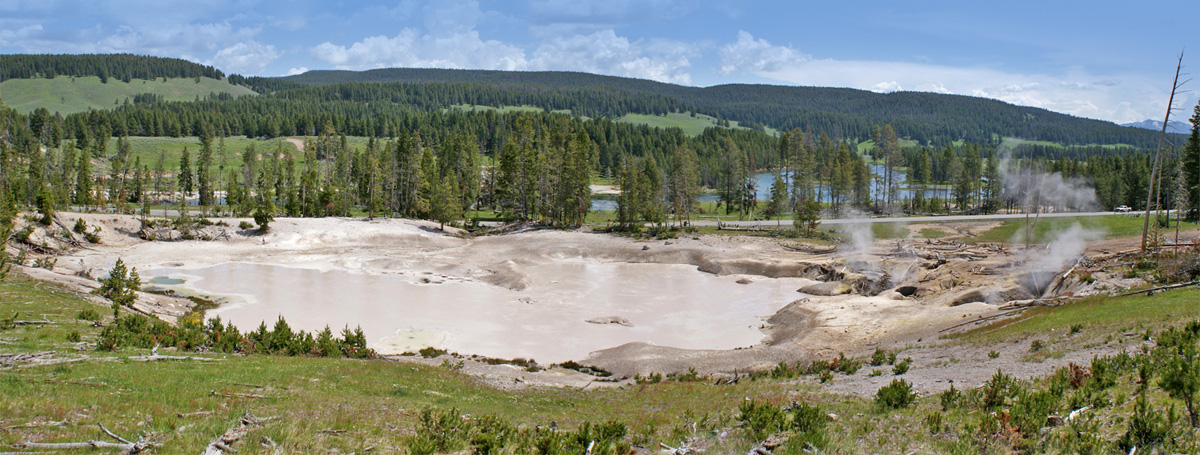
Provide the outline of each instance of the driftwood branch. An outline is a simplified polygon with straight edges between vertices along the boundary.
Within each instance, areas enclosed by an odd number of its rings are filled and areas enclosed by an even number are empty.
[[[184,356],[173,356],[152,354],[154,355],[140,356],[133,356],[128,358],[127,360],[148,362],[164,360],[188,360],[209,362],[216,361],[221,361],[225,359],[208,358],[204,357]]]
[[[747,455],[773,455],[772,450],[780,446],[786,441],[787,437],[781,433],[777,433],[769,436],[767,439],[761,442],[750,450]]]
[[[258,418],[247,412],[239,420],[239,424],[231,428],[208,445],[202,455],[221,455],[235,452],[230,445],[238,441],[252,430],[261,426],[266,422],[278,417]]]
[[[32,442],[23,442],[16,445],[18,448],[62,450],[83,449],[103,449],[118,450],[126,454],[138,454],[157,446],[152,442],[140,439],[136,442],[131,442],[107,429],[102,423],[98,423],[99,428],[103,433],[120,442],[116,443],[97,440],[91,440],[83,442],[62,442],[54,443]]]
[[[197,416],[201,416],[210,415],[214,413],[214,411],[196,411],[198,412],[185,413],[181,413],[177,414],[178,417],[183,418]]]
[[[98,422],[98,426],[102,432],[116,440],[126,444],[134,444],[134,443],[125,439],[114,433],[105,427],[102,423]]]
[[[210,391],[210,396],[219,396],[227,398],[271,398],[265,395],[250,393],[228,392],[219,392],[215,391]]]

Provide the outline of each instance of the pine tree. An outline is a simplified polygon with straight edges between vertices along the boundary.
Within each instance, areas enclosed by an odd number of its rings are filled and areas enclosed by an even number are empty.
[[[114,314],[114,318],[118,317],[120,306],[132,306],[136,298],[136,292],[141,288],[141,281],[136,268],[129,271],[120,257],[109,272],[107,277],[99,279],[101,286],[93,292],[111,301]]]
[[[461,204],[461,196],[458,191],[459,185],[455,174],[451,173],[431,184],[432,192],[430,199],[430,217],[439,223],[439,229],[443,230],[446,223],[455,221],[462,217],[463,210]]]
[[[670,163],[668,198],[671,202],[673,211],[681,226],[690,224],[690,214],[695,211],[697,198],[700,188],[700,180],[697,155],[685,146],[678,146],[672,155]]]
[[[190,162],[190,154],[188,148],[184,147],[181,158],[180,165],[180,170],[178,175],[179,189],[181,192],[181,197],[180,201],[181,205],[185,204],[186,199],[191,193],[193,189],[193,181],[192,168]]]
[[[787,202],[787,186],[783,177],[783,172],[777,172],[772,182],[770,190],[770,200],[766,213],[768,217],[773,216],[778,219],[782,218]]]
[[[92,198],[92,181],[91,158],[87,152],[79,154],[75,185],[75,203],[86,208],[94,202]]]
[[[1190,208],[1189,219],[1195,220],[1200,219],[1200,102],[1194,108],[1194,114],[1189,120],[1192,126],[1188,141],[1184,149],[1183,165],[1186,184],[1189,194]]]
[[[198,158],[195,174],[199,199],[198,204],[202,207],[207,207],[214,204],[214,191],[212,179],[213,150],[212,147],[212,133],[206,128],[202,128],[200,137],[201,147]]]

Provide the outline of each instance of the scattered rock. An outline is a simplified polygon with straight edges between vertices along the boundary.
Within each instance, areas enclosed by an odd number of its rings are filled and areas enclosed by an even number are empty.
[[[633,324],[627,319],[622,317],[616,316],[611,316],[605,317],[594,318],[586,320],[586,322],[594,324],[604,325],[609,324],[614,324],[623,326],[628,327],[633,327]]]
[[[748,278],[742,278],[738,280],[737,279],[736,283],[741,284],[750,284],[754,281]]]
[[[644,245],[642,248],[642,251],[646,251],[651,249],[650,248],[648,245]]]
[[[823,296],[831,296],[847,294],[853,291],[851,287],[840,282],[821,282],[799,288],[798,292],[814,295]]]

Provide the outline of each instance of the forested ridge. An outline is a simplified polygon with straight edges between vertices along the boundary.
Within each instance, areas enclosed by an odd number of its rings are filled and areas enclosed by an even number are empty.
[[[1126,144],[1141,147],[1155,147],[1157,134],[1102,121],[1075,117],[1037,108],[1017,106],[987,98],[915,92],[876,93],[857,89],[735,84],[698,88],[629,78],[570,72],[520,72],[405,68],[362,71],[314,71],[279,79],[303,85],[337,85],[351,82],[366,83],[403,82],[405,96],[419,96],[415,87],[429,83],[436,90],[451,82],[461,83],[460,104],[504,105],[509,98],[497,92],[525,92],[523,103],[549,109],[569,109],[578,115],[618,115],[630,112],[659,114],[675,111],[693,111],[723,119],[780,129],[811,128],[844,137],[866,139],[874,125],[892,124],[899,136],[934,145],[960,140],[987,142],[998,136],[1055,142],[1068,145],[1107,144]],[[642,102],[634,104],[639,111],[608,111],[590,108],[589,100],[557,95],[578,93],[579,89],[607,89],[606,95],[641,98]],[[664,98],[646,98],[649,94]]]
[[[131,54],[62,54],[58,55],[44,54],[0,54],[0,80],[28,78],[44,78],[51,79],[57,76],[96,76],[105,82],[111,77],[128,82],[133,79],[153,79],[161,77],[180,78],[203,77],[217,79],[225,79],[224,73],[211,66],[202,65],[181,59],[143,56]]]
[[[244,103],[264,103],[257,111],[273,109],[272,97],[305,104],[338,102],[398,104],[405,110],[435,111],[456,105],[509,106],[534,106],[548,110],[568,110],[575,116],[616,118],[629,113],[662,115],[673,112],[692,112],[716,117],[720,126],[732,120],[752,129],[813,129],[840,138],[866,140],[875,125],[891,124],[899,137],[934,147],[957,141],[989,143],[1008,137],[1070,145],[1126,145],[1152,149],[1158,142],[1155,132],[976,97],[913,92],[877,93],[855,89],[734,84],[700,88],[637,79],[572,72],[535,72],[400,68],[363,71],[313,71],[283,78],[245,77],[232,73],[226,80],[268,95]],[[193,77],[226,78],[220,70],[178,59],[119,54],[105,55],[21,55],[0,55],[0,78],[50,78],[60,75],[149,79],[161,77]],[[222,110],[248,110],[243,106],[220,106]]]

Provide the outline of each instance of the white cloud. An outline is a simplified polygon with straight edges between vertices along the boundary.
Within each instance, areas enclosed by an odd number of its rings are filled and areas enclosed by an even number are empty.
[[[927,92],[985,97],[1025,106],[1037,107],[1077,116],[1125,123],[1160,117],[1165,110],[1167,95],[1155,82],[1133,74],[1098,77],[1080,68],[1074,68],[1061,74],[1023,74],[982,67],[957,67],[925,63],[815,59],[802,54],[787,46],[778,46],[740,31],[737,40],[723,47],[720,52],[719,72],[724,75],[753,75],[796,85],[842,87],[883,92],[907,89]],[[1184,101],[1177,100],[1177,106],[1189,106],[1195,103],[1195,96],[1187,96]]]
[[[326,42],[310,49],[313,56],[340,69],[362,69],[392,67],[430,67],[516,70],[525,66],[524,51],[517,47],[494,40],[481,40],[477,31],[471,30],[464,33],[438,36],[422,35],[415,29],[406,28],[394,37],[379,36],[368,37],[347,47]]]
[[[895,81],[888,81],[884,82],[880,82],[872,86],[869,90],[879,93],[887,93],[899,91],[903,90],[901,85]]]
[[[719,71],[721,75],[728,75],[732,73],[752,73],[777,71],[784,66],[797,64],[807,61],[811,58],[787,46],[778,46],[772,45],[764,39],[756,39],[748,32],[739,30],[736,42],[727,45],[720,50],[719,54],[721,61]]]
[[[208,64],[221,69],[227,73],[238,73],[244,75],[261,75],[268,64],[276,60],[280,55],[273,45],[267,45],[251,40],[252,41],[241,42],[219,50]]]
[[[295,75],[302,74],[310,70],[306,67],[300,66],[302,67],[294,67],[289,69],[283,76],[290,76]]]
[[[690,67],[689,55],[693,53],[685,43],[661,41],[649,42],[631,42],[628,38],[619,36],[611,29],[587,35],[578,35],[544,40],[535,53],[529,68],[539,70],[569,70],[648,79],[664,82],[688,84],[692,81],[686,70]]]
[[[650,79],[665,82],[688,84],[692,80],[686,70],[690,67],[689,57],[695,53],[687,43],[663,40],[631,41],[609,29],[591,34],[546,38],[528,59],[525,50],[514,45],[494,40],[481,39],[477,30],[460,30],[454,33],[423,34],[414,28],[404,28],[395,37],[379,36],[368,37],[347,46],[325,42],[310,49],[314,57],[339,69],[357,70],[390,67],[425,67],[512,70],[565,70]]]

